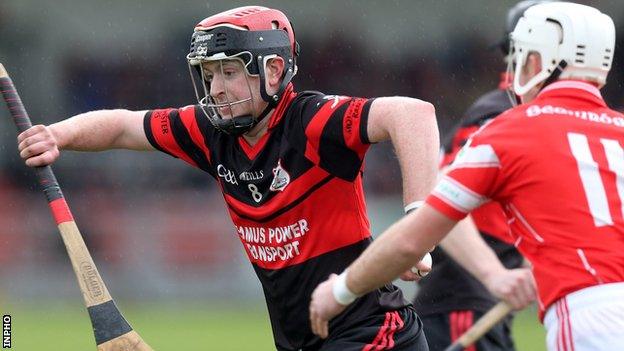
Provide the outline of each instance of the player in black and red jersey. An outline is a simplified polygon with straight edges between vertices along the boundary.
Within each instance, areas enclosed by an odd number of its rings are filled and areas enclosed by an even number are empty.
[[[203,170],[216,180],[222,192],[237,233],[264,289],[276,346],[280,350],[427,350],[420,320],[395,285],[387,285],[361,299],[332,324],[332,333],[326,341],[319,338],[310,331],[308,307],[312,290],[330,274],[342,271],[371,243],[371,236],[362,189],[362,161],[369,144],[391,139],[402,167],[406,204],[421,199],[433,186],[436,176],[436,163],[439,146],[438,133],[433,105],[423,101],[401,97],[369,99],[309,92],[296,92],[291,81],[297,70],[296,62],[299,50],[290,22],[281,11],[257,6],[232,9],[204,19],[194,29],[188,61],[198,100],[198,104],[185,107],[144,111],[112,110],[89,112],[49,126],[35,126],[18,137],[20,151],[28,166],[51,164],[63,149],[91,151],[114,148],[141,150],[160,150]]]
[[[263,286],[277,350],[427,350],[421,321],[396,287],[389,284],[361,298],[331,324],[331,333],[324,341],[310,331],[308,306],[313,288],[330,274],[343,270],[372,242],[362,189],[362,160],[370,144],[390,139],[394,145],[403,172],[404,200],[408,205],[419,201],[435,183],[439,142],[433,105],[419,100],[400,97],[367,99],[310,92],[295,92],[291,80],[297,71],[298,48],[290,22],[281,11],[255,6],[235,9],[206,18],[195,27],[188,60],[199,104],[179,108],[138,111],[114,110],[90,112],[47,127],[35,126],[18,137],[21,154],[29,166],[49,164],[59,156],[59,149],[96,150],[115,148],[163,151],[209,173],[219,184],[240,240]],[[431,267],[417,262],[418,268],[426,270]]]
[[[469,139],[446,174],[428,197],[424,206],[394,225],[365,251],[344,273],[321,284],[313,293],[311,309],[312,325],[317,333],[324,335],[324,324],[346,307],[333,296],[335,291],[341,292],[340,299],[353,298],[399,275],[446,235],[458,221],[485,202],[496,201],[503,206],[517,248],[531,264],[538,290],[539,316],[546,326],[548,351],[574,350],[578,351],[619,350],[624,344],[624,139],[624,115],[609,108],[600,94],[611,68],[615,45],[615,25],[609,16],[592,7],[566,2],[550,2],[535,5],[526,10],[510,36],[511,59],[508,69],[513,75],[513,91],[523,102],[485,125]]]
[[[443,350],[463,334],[467,329],[496,303],[496,299],[481,282],[462,267],[461,256],[464,248],[463,241],[463,233],[459,230],[454,230],[432,253],[436,268],[426,277],[419,282],[419,289],[414,301],[414,306],[423,321],[425,330],[431,351]],[[497,88],[481,96],[468,108],[458,125],[443,144],[443,158],[440,167],[445,168],[449,166],[471,135],[487,122],[513,106],[507,91],[511,81],[504,71]],[[509,233],[509,228],[503,210],[497,202],[489,202],[472,211],[470,216],[486,242],[496,253],[501,262],[508,268],[517,268],[522,266],[523,258],[513,246],[513,239]],[[515,350],[511,334],[511,316],[499,323],[466,351]],[[523,0],[508,10],[503,39],[496,45],[504,55],[505,59],[509,59],[509,35],[526,9],[536,4],[546,2],[548,0]]]

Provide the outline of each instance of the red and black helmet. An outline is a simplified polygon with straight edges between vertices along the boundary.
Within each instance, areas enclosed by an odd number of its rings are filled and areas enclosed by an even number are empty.
[[[195,91],[200,105],[215,127],[229,134],[238,135],[250,130],[274,108],[282,97],[288,85],[297,71],[296,59],[299,53],[299,46],[295,39],[295,34],[291,24],[285,14],[278,10],[259,6],[247,6],[230,10],[208,17],[197,24],[192,35],[190,49],[187,59],[190,67],[194,67],[199,74],[204,85],[205,96],[200,98],[197,87]],[[237,59],[241,60],[248,74],[260,76],[260,96],[269,104],[259,116],[241,116],[223,120],[214,108],[217,104],[207,102],[211,101],[201,67],[202,62],[222,60]],[[266,90],[265,83],[265,66],[268,60],[277,56],[281,57],[284,61],[285,65],[281,83],[276,93],[269,95]],[[191,76],[195,87],[195,81],[191,68]]]
[[[281,11],[260,6],[246,6],[226,11],[206,18],[200,22],[195,27],[195,31],[208,31],[215,27],[227,25],[243,28],[249,31],[265,31],[278,29],[287,32],[289,42],[292,49],[292,57],[298,56],[298,45],[295,39],[294,31],[290,22],[283,12]]]
[[[232,57],[242,58],[250,75],[260,75],[261,81],[264,82],[264,65],[268,59],[275,55],[282,57],[285,62],[285,69],[282,86],[279,92],[271,97],[267,95],[262,83],[261,88],[261,93],[263,98],[272,105],[278,101],[285,88],[297,71],[296,61],[299,51],[299,47],[291,24],[285,15],[281,11],[260,6],[247,6],[226,11],[209,17],[196,24],[191,40],[190,52],[187,56],[189,63],[195,67],[203,61],[217,60]]]

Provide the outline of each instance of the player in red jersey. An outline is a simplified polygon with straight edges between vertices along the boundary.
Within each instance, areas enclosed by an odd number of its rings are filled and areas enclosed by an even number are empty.
[[[422,199],[435,183],[439,143],[434,108],[428,102],[402,97],[368,99],[311,92],[295,92],[291,80],[297,71],[298,46],[289,19],[281,11],[257,6],[248,6],[227,11],[204,19],[194,28],[188,61],[198,100],[198,104],[185,107],[144,111],[110,110],[89,112],[49,126],[36,126],[18,136],[20,153],[30,167],[51,164],[59,155],[59,149],[90,151],[117,148],[140,150],[160,150],[203,170],[216,180],[222,192],[237,233],[263,287],[277,350],[376,350],[380,348],[402,350],[427,350],[421,322],[398,288],[389,284],[362,298],[332,324],[332,333],[326,341],[310,332],[308,306],[312,290],[330,274],[340,272],[372,242],[362,188],[363,157],[370,144],[391,139],[403,171],[405,203]]]
[[[611,66],[616,31],[610,17],[591,7],[571,3],[555,2],[536,5],[526,11],[511,34],[512,70],[514,74],[513,90],[522,100],[523,104],[494,119],[473,136],[457,157],[449,173],[442,178],[421,209],[397,222],[340,276],[330,278],[315,290],[310,308],[313,328],[322,335],[327,321],[345,308],[336,298],[355,297],[394,278],[420,258],[462,218],[485,202],[493,200],[503,205],[517,248],[532,264],[539,294],[539,312],[547,331],[548,350],[616,350],[624,345],[624,152],[624,116],[606,106],[600,94]]]
[[[445,349],[465,332],[482,316],[496,304],[496,298],[486,288],[492,284],[481,276],[478,270],[467,271],[465,261],[475,253],[464,245],[465,234],[460,228],[450,233],[432,253],[435,269],[426,277],[418,282],[419,287],[413,302],[415,309],[422,320],[430,351],[440,351]],[[507,91],[511,82],[506,72],[503,72],[497,88],[482,95],[469,107],[452,133],[443,142],[443,156],[441,164],[442,169],[446,169],[453,161],[470,136],[486,123],[512,107]],[[523,266],[523,258],[513,245],[513,241],[502,207],[496,202],[489,202],[472,211],[470,215],[483,238],[507,268],[518,268]],[[510,315],[492,328],[481,338],[470,347],[466,351],[510,351],[515,349],[511,333],[512,316]],[[509,35],[526,9],[534,5],[549,0],[522,0],[507,11],[504,37],[495,46],[504,56],[505,60],[509,59]]]

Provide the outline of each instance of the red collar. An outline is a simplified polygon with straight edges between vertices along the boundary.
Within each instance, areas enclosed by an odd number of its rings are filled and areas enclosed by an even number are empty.
[[[268,125],[268,129],[269,131],[273,128],[280,122],[283,117],[285,111],[297,94],[294,90],[294,87],[292,83],[289,83],[286,88],[283,94],[281,99],[278,104],[275,108],[270,118]]]
[[[289,83],[286,88],[282,97],[278,104],[274,109],[271,115],[266,132],[255,145],[251,146],[244,138],[243,136],[238,136],[238,142],[242,149],[250,160],[255,158],[258,154],[265,146],[274,127],[279,124],[287,108],[290,104],[297,94],[294,90],[293,84]]]

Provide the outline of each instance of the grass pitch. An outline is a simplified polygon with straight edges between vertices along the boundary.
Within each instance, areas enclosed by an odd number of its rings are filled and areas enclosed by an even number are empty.
[[[122,302],[119,307],[136,331],[157,351],[189,351],[200,350],[245,351],[249,350],[260,351],[274,350],[268,317],[262,301],[258,301],[256,306],[243,306],[228,302],[220,304],[178,304],[174,307],[159,305],[132,305]],[[25,351],[43,351],[48,350],[81,351],[96,350],[93,335],[86,310],[77,303],[70,305],[60,305],[49,307],[28,305],[14,306],[1,306],[1,312],[12,316],[12,350]],[[545,351],[543,327],[538,323],[535,310],[530,309],[519,314],[514,322],[514,331],[518,351]]]

